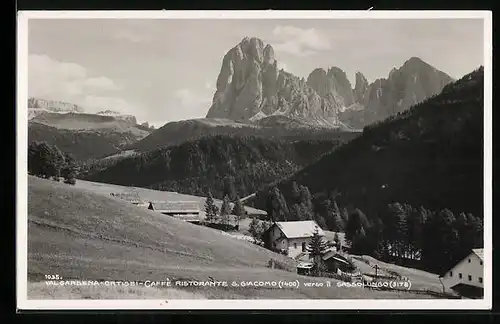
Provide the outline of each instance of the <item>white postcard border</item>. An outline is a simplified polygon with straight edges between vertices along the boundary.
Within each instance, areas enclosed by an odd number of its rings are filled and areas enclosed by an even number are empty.
[[[17,174],[16,260],[17,270],[16,284],[17,306],[19,310],[102,310],[106,309],[185,310],[208,309],[220,310],[233,309],[296,309],[360,310],[367,309],[385,310],[390,309],[455,309],[459,310],[478,309],[492,309],[492,243],[492,52],[492,11],[294,11],[165,11],[18,11],[17,64]],[[27,293],[27,175],[27,156],[28,40],[28,19],[103,19],[484,19],[484,232],[484,298],[480,300],[445,300],[438,299],[420,300],[376,299],[288,300],[123,300],[27,300]]]

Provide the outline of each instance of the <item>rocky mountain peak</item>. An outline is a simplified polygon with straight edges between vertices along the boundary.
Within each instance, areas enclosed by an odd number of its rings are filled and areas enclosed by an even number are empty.
[[[367,89],[369,85],[367,80],[365,76],[360,72],[358,70],[355,75],[354,99],[355,102],[360,102],[362,101]]]
[[[207,114],[206,118],[226,118],[241,121],[255,121],[272,115],[282,115],[291,117],[312,119],[319,118],[325,123],[337,123],[334,107],[330,102],[326,101],[303,79],[286,72],[282,69],[278,71],[278,64],[272,46],[255,37],[246,37],[234,47],[225,55],[217,81],[217,87],[212,104]]]
[[[255,37],[245,37],[234,47],[227,52],[223,59],[212,104],[206,116],[208,118],[223,118],[240,121],[255,121],[272,116],[278,115],[296,119],[301,118],[313,123],[325,125],[338,126],[341,120],[348,122],[356,128],[403,110],[424,99],[441,91],[444,86],[452,80],[449,76],[435,69],[417,57],[412,57],[398,69],[393,69],[387,79],[383,78],[369,84],[364,75],[357,71],[354,90],[344,70],[334,66],[327,69],[316,68],[305,78],[298,77],[278,68],[278,62],[272,46]],[[342,112],[350,110],[346,114]]]

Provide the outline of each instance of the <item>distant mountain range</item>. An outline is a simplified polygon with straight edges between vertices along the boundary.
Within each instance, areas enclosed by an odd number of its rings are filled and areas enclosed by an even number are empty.
[[[445,85],[453,81],[451,77],[413,56],[399,68],[391,71],[387,79],[379,79],[370,84],[360,71],[356,75],[356,85],[352,87],[344,71],[337,67],[333,67],[326,70],[319,68],[312,71],[306,80],[278,68],[278,64],[272,46],[257,38],[247,37],[226,53],[223,59],[212,104],[206,116],[208,118],[225,118],[238,121],[257,121],[270,116],[286,116],[311,125],[360,129],[366,125],[403,111],[427,98],[440,92]]]
[[[94,113],[87,113],[83,107],[71,103],[33,98],[28,99],[29,120],[28,136],[29,142],[36,141],[45,141],[51,145],[55,145],[65,152],[70,153],[80,160],[99,158],[118,153],[125,147],[149,135],[154,130],[147,125],[138,125],[135,116],[123,114],[109,110]]]
[[[47,100],[45,99],[30,97],[28,100],[28,119],[30,120],[42,114],[47,113],[55,113],[64,114],[71,113],[75,114],[80,113],[84,113],[89,115],[93,114],[88,112],[81,106],[75,104],[62,101]],[[126,121],[132,124],[138,124],[135,116],[127,114],[123,114],[116,111],[110,110],[106,110],[95,113],[96,115],[105,116],[110,116],[116,119]]]

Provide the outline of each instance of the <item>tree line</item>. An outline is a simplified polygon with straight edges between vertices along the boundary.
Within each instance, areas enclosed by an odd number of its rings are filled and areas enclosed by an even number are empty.
[[[246,215],[246,210],[241,202],[237,196],[233,201],[233,207],[231,210],[229,195],[225,194],[220,209],[216,206],[212,194],[209,190],[205,203],[206,222],[211,223],[220,223],[224,225],[230,225],[230,216],[232,215],[236,216],[237,220],[238,221]]]
[[[231,186],[243,197],[255,192],[270,181],[286,177],[338,146],[340,141],[305,141],[292,142],[281,140],[272,140],[256,137],[243,137],[213,136],[175,146],[164,147],[111,161],[85,167],[86,171],[83,179],[93,181],[122,185],[143,187],[158,190],[174,191],[187,194],[205,196],[209,189],[215,198],[222,199]],[[235,200],[234,194],[229,193],[230,200]]]
[[[75,160],[71,154],[67,153],[62,153],[57,146],[48,144],[45,142],[36,141],[29,144],[28,151],[28,173],[35,176],[56,181],[60,181],[60,178],[63,177],[65,183],[73,185],[76,183],[76,172],[77,172]]]
[[[345,237],[353,254],[363,254],[370,255],[378,259],[419,267],[429,271],[438,272],[445,270],[469,253],[472,248],[478,248],[483,246],[483,220],[470,213],[462,213],[454,214],[450,209],[430,210],[423,207],[414,207],[409,204],[396,202],[388,205],[383,213],[371,215],[370,219],[358,208],[339,207],[336,197],[340,194],[334,191],[328,196],[321,194],[313,197],[307,187],[293,182],[291,196],[293,206],[289,207],[283,195],[277,187],[271,188],[267,193],[267,211],[270,221],[282,221],[315,220],[322,229],[337,232],[345,232]]]

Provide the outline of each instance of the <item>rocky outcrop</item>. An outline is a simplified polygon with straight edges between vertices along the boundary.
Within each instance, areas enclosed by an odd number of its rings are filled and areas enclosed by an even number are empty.
[[[226,54],[223,59],[212,104],[207,114],[206,118],[225,118],[237,121],[256,121],[267,117],[279,115],[304,120],[309,124],[326,125],[337,127],[343,123],[356,128],[361,128],[365,125],[405,110],[417,103],[440,92],[444,86],[452,81],[449,76],[415,57],[411,58],[400,68],[391,70],[387,79],[378,79],[370,84],[360,71],[356,73],[356,79],[354,90],[344,71],[336,66],[326,70],[319,68],[312,71],[306,81],[282,70],[278,70],[278,65],[271,45],[265,45],[261,39],[246,37]]]
[[[412,57],[407,61],[398,69],[392,69],[387,79],[378,79],[368,86],[362,95],[357,94],[358,102],[364,109],[360,112],[347,111],[340,115],[340,119],[354,127],[361,128],[366,125],[375,122],[404,111],[416,104],[421,102],[426,99],[441,92],[444,87],[454,80],[446,74],[438,70],[416,57]],[[362,85],[361,75],[360,82]]]
[[[97,115],[114,117],[115,119],[125,121],[133,125],[136,125],[137,123],[136,117],[132,115],[124,114],[122,114],[118,112],[110,110],[104,110],[106,111],[101,111],[97,113]]]
[[[207,114],[206,118],[227,118],[239,121],[253,121],[273,115],[283,115],[296,118],[304,118],[334,125],[338,122],[336,109],[329,101],[322,97],[304,80],[282,70],[278,70],[277,64],[272,46],[266,45],[258,38],[244,38],[238,45],[233,48],[224,56],[221,69],[217,81],[217,88],[212,105]]]
[[[315,69],[309,76],[307,83],[323,98],[327,101],[328,105],[334,108],[337,112],[344,110],[355,102],[354,93],[350,82],[347,77],[346,73],[337,67],[333,67],[326,71],[320,68]]]
[[[84,110],[83,108],[77,105],[65,102],[60,101],[48,100],[31,97],[28,100],[28,108],[35,109],[42,109],[47,110],[53,112],[83,112]]]
[[[353,92],[354,98],[354,102],[362,102],[369,85],[367,80],[364,75],[360,72],[356,72],[355,78],[355,82],[354,93]]]

